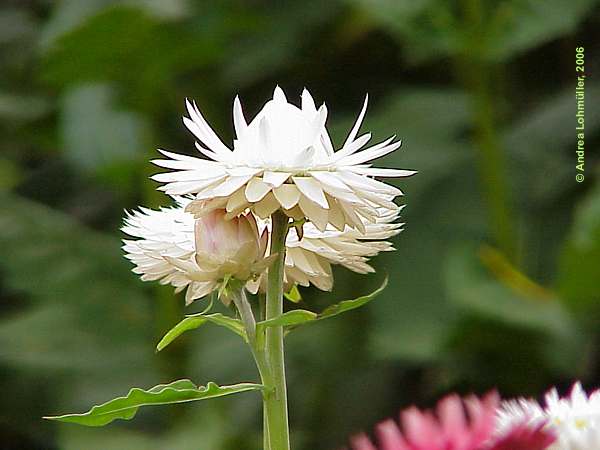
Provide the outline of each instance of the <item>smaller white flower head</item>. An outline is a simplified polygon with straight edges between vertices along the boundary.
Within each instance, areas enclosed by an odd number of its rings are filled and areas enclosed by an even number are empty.
[[[153,210],[144,208],[127,215],[122,231],[136,239],[126,239],[123,246],[126,256],[134,265],[134,273],[139,274],[144,281],[159,280],[163,284],[172,284],[178,293],[186,288],[186,303],[201,298],[216,289],[223,278],[228,275],[246,281],[246,289],[255,294],[264,283],[264,269],[270,258],[268,254],[269,222],[260,220],[257,225],[251,212],[236,219],[225,220],[223,211],[207,209],[199,218],[186,211],[192,199],[178,197],[176,207]],[[332,264],[339,264],[357,273],[367,273],[375,271],[368,263],[368,259],[382,251],[389,251],[394,249],[391,243],[384,240],[401,232],[402,223],[393,223],[400,211],[388,211],[380,216],[377,223],[365,224],[366,232],[362,233],[349,228],[341,232],[332,227],[322,232],[310,224],[304,224],[304,239],[299,239],[295,229],[290,230],[286,243],[284,280],[288,287],[295,283],[304,286],[312,284],[322,290],[331,290],[333,283]]]
[[[393,137],[373,146],[363,149],[372,136],[368,133],[357,136],[366,111],[367,100],[345,142],[339,150],[335,151],[326,127],[327,109],[324,103],[318,110],[310,93],[305,89],[301,97],[301,108],[289,103],[283,91],[277,86],[272,97],[249,124],[244,117],[239,99],[234,100],[233,119],[236,136],[232,149],[226,146],[209,126],[194,103],[187,102],[188,117],[184,117],[184,124],[199,139],[195,146],[207,159],[160,151],[169,159],[155,160],[155,164],[174,171],[156,175],[152,178],[165,184],[160,189],[171,195],[193,194],[203,204],[209,200],[217,207],[226,209],[230,218],[250,208],[259,218],[265,219],[280,208],[290,217],[308,219],[319,231],[325,231],[328,224],[343,232],[347,225],[365,233],[365,223],[375,223],[382,209],[398,209],[392,200],[402,193],[399,189],[374,179],[374,177],[404,177],[412,175],[415,171],[371,167],[370,161],[394,151],[402,144]]]
[[[260,274],[269,262],[265,257],[268,240],[268,232],[266,228],[260,234],[254,216],[250,213],[228,220],[224,219],[225,212],[221,210],[212,210],[198,218],[184,211],[184,200],[180,200],[179,206],[174,208],[164,208],[158,211],[143,208],[127,216],[122,230],[131,236],[141,238],[136,240],[124,240],[123,248],[127,257],[135,264],[134,272],[141,275],[142,280],[161,280],[161,284],[172,284],[178,292],[186,288],[186,304],[202,297],[217,289],[221,281],[229,276],[245,282]]]
[[[600,390],[595,390],[588,396],[578,381],[572,388],[569,396],[561,398],[555,388],[548,392],[545,397],[545,405],[542,406],[534,400],[521,399],[504,402],[498,414],[498,425],[500,430],[505,430],[517,423],[522,423],[528,420],[534,423],[543,421],[557,433],[557,441],[548,449],[553,450],[600,450]]]

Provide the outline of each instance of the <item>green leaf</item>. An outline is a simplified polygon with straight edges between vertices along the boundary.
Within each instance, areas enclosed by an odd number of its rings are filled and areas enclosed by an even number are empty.
[[[277,317],[257,323],[257,330],[260,328],[281,326],[290,327],[301,325],[307,323],[325,319],[336,316],[342,313],[361,307],[372,300],[384,290],[388,282],[387,276],[381,286],[371,293],[351,300],[346,300],[330,306],[319,314],[307,310],[299,309],[289,311]]]
[[[307,310],[299,309],[289,311],[281,315],[271,319],[260,322],[257,324],[257,328],[259,327],[263,328],[265,327],[288,326],[299,325],[308,322],[312,321],[317,320],[318,314]]]
[[[599,304],[600,298],[600,292],[598,288],[600,277],[600,232],[600,184],[598,184],[581,201],[576,210],[573,224],[565,243],[559,260],[558,281],[557,285],[559,291],[570,307],[580,311],[591,310]]]
[[[119,397],[101,405],[95,406],[88,412],[80,414],[71,414],[45,417],[45,419],[91,426],[103,426],[117,419],[129,420],[134,417],[138,410],[142,406],[159,405],[179,403],[209,399],[242,392],[263,389],[262,385],[250,383],[240,383],[235,385],[223,386],[210,382],[205,386],[197,386],[189,380],[184,379],[175,381],[169,384],[158,385],[148,390],[136,388],[131,389],[126,397]]]
[[[145,137],[147,133],[147,124],[139,114],[129,111],[120,110],[116,108],[116,95],[110,85],[97,83],[77,86],[68,90],[63,97],[63,116],[61,125],[65,143],[65,157],[79,169],[95,172],[127,163],[135,162],[143,152],[145,145]]]
[[[371,301],[385,289],[388,283],[388,277],[386,276],[381,286],[371,293],[352,300],[348,300],[329,306],[321,313],[317,317],[318,320],[332,317],[351,310],[361,307]]]
[[[247,337],[243,325],[241,321],[224,315],[220,313],[205,315],[203,313],[188,316],[181,321],[166,334],[157,345],[157,351],[160,351],[172,342],[183,333],[197,328],[208,322],[227,328],[240,336],[247,342]]]
[[[141,371],[148,375],[154,373],[154,358],[143,353],[152,334],[148,324],[152,320],[150,304],[141,284],[130,272],[131,267],[122,256],[118,237],[92,230],[62,212],[16,195],[0,192],[0,247],[12,257],[0,259],[3,286],[27,299],[21,303],[22,309],[3,316],[0,322],[0,344],[4,350],[0,356],[1,364],[29,368],[46,373],[56,370],[88,370],[103,379],[110,373],[132,376],[134,371]],[[119,352],[115,351],[115,341],[119,342]]]
[[[521,280],[522,274],[510,275],[510,279],[503,281],[494,277],[481,263],[477,255],[481,255],[481,250],[468,245],[452,251],[447,261],[445,277],[447,285],[447,291],[451,300],[469,314],[493,320],[500,323],[570,339],[576,334],[576,328],[572,318],[552,292],[531,289]]]

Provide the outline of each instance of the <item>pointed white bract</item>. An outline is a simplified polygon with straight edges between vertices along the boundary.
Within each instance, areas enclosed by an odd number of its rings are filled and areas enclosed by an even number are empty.
[[[261,219],[266,219],[278,208],[294,219],[305,218],[321,231],[326,231],[329,225],[344,233],[347,226],[365,233],[365,224],[376,223],[384,209],[398,209],[392,200],[403,193],[398,189],[372,177],[404,177],[412,175],[414,171],[371,167],[370,161],[392,152],[402,144],[391,138],[379,144],[365,148],[371,134],[358,135],[367,108],[367,98],[356,122],[341,149],[335,151],[325,125],[328,112],[324,104],[318,110],[308,90],[302,92],[300,108],[288,102],[282,90],[277,87],[272,98],[249,123],[245,119],[239,99],[234,100],[233,119],[236,136],[231,150],[224,144],[210,127],[194,103],[187,102],[188,117],[183,118],[184,123],[197,139],[196,148],[206,158],[198,158],[160,150],[166,158],[153,161],[157,165],[173,171],[156,175],[153,179],[165,184],[159,188],[171,195],[193,194],[195,199],[203,203],[210,201],[227,210],[230,217],[250,208]]]
[[[192,199],[180,197],[176,199],[178,206],[153,210],[144,208],[127,215],[122,231],[136,239],[123,240],[126,256],[135,266],[133,271],[141,276],[142,280],[159,280],[163,284],[172,284],[178,292],[186,289],[186,299],[187,303],[211,293],[225,277],[230,276],[246,282],[246,288],[255,294],[265,284],[264,270],[269,263],[268,244],[270,224],[268,220],[255,220],[251,212],[229,220],[225,219],[226,212],[220,209],[206,210],[195,214],[188,212]],[[338,264],[358,273],[369,273],[374,271],[367,260],[382,251],[394,250],[392,244],[385,240],[401,232],[402,223],[393,223],[399,214],[399,210],[381,210],[375,223],[364,223],[365,233],[346,227],[342,233],[329,224],[324,231],[320,231],[310,223],[304,224],[304,236],[300,240],[295,229],[291,229],[286,242],[286,250],[284,280],[288,287],[297,284],[304,286],[314,285],[322,290],[331,290],[333,285],[332,264]]]
[[[573,387],[569,396],[561,398],[555,388],[550,391],[545,395],[545,405],[541,405],[534,400],[521,399],[504,402],[498,416],[499,428],[502,430],[510,427],[516,423],[528,420],[532,423],[546,423],[548,428],[555,431],[557,438],[556,442],[550,446],[548,450],[598,450],[600,446],[600,390],[596,390],[587,396],[580,383],[576,383]]]

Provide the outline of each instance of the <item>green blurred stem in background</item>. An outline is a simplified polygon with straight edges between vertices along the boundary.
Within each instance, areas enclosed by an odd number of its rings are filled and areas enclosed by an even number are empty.
[[[478,167],[486,201],[489,206],[489,221],[492,235],[496,245],[511,261],[516,262],[517,254],[516,235],[514,231],[514,218],[511,203],[511,194],[506,161],[496,127],[494,88],[499,83],[494,83],[494,64],[486,59],[486,22],[480,0],[464,0],[463,5],[466,35],[463,52],[457,56],[458,73],[461,82],[471,94],[474,126],[474,146],[478,154]]]

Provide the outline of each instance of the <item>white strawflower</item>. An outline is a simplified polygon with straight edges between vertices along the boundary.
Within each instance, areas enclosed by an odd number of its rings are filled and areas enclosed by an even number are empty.
[[[225,210],[214,210],[198,218],[184,211],[183,202],[176,208],[164,208],[158,211],[143,208],[127,216],[122,231],[140,240],[123,240],[126,255],[135,265],[133,272],[141,275],[142,280],[159,280],[163,284],[172,284],[178,292],[186,288],[186,304],[204,296],[217,289],[223,280],[230,277],[243,281],[250,281],[262,273],[269,261],[265,256],[268,242],[268,232],[266,228],[260,234],[254,217],[251,212],[229,220],[224,220]]]
[[[561,398],[555,388],[548,392],[545,397],[545,405],[542,406],[534,400],[521,399],[504,402],[499,412],[498,420],[500,429],[505,429],[516,423],[529,420],[533,423],[545,422],[550,429],[554,430],[557,436],[556,442],[550,446],[548,450],[600,450],[600,390],[595,390],[588,396],[578,381],[573,387],[569,396]]]
[[[357,136],[366,111],[367,99],[354,125],[341,149],[335,152],[326,127],[327,109],[324,103],[318,110],[308,90],[304,90],[301,97],[301,109],[289,103],[281,89],[277,87],[272,98],[249,124],[245,120],[239,99],[234,100],[233,119],[236,136],[232,150],[225,145],[209,126],[194,103],[186,102],[189,118],[183,117],[185,125],[199,139],[195,146],[208,160],[159,150],[170,159],[154,160],[155,164],[174,171],[155,175],[154,179],[165,184],[160,189],[171,195],[193,194],[200,202],[211,201],[211,208],[225,208],[232,217],[250,208],[259,218],[265,219],[280,208],[289,216],[298,219],[305,218],[322,232],[329,224],[343,232],[346,225],[365,233],[365,223],[375,223],[382,208],[397,209],[392,200],[403,192],[372,177],[404,177],[412,175],[415,171],[371,167],[370,161],[396,150],[401,144],[392,137],[374,146],[363,149],[372,136],[368,133]]]
[[[258,221],[258,227],[253,232],[257,239],[252,239],[245,233],[241,241],[227,225],[223,210],[212,210],[198,218],[185,210],[192,200],[185,198],[177,198],[177,206],[155,210],[143,208],[128,215],[122,230],[129,235],[140,239],[123,241],[126,256],[135,266],[133,271],[145,281],[158,280],[163,284],[172,284],[178,293],[187,287],[186,298],[187,303],[204,296],[215,290],[224,276],[232,275],[247,282],[246,289],[255,294],[266,279],[260,275],[266,265],[260,261],[267,261],[269,221]],[[393,250],[392,244],[384,240],[400,232],[402,224],[391,222],[397,218],[399,211],[386,211],[381,213],[377,223],[365,224],[365,234],[349,228],[344,233],[329,227],[323,233],[310,224],[304,224],[304,238],[299,240],[296,230],[292,228],[287,236],[284,280],[288,287],[295,283],[305,286],[312,284],[323,290],[330,290],[333,285],[332,264],[339,264],[355,272],[362,273],[372,272],[373,268],[366,262],[381,251]],[[239,217],[252,224],[251,213]],[[224,223],[223,227],[217,227],[216,219]],[[209,235],[206,231],[207,227],[216,231]]]

